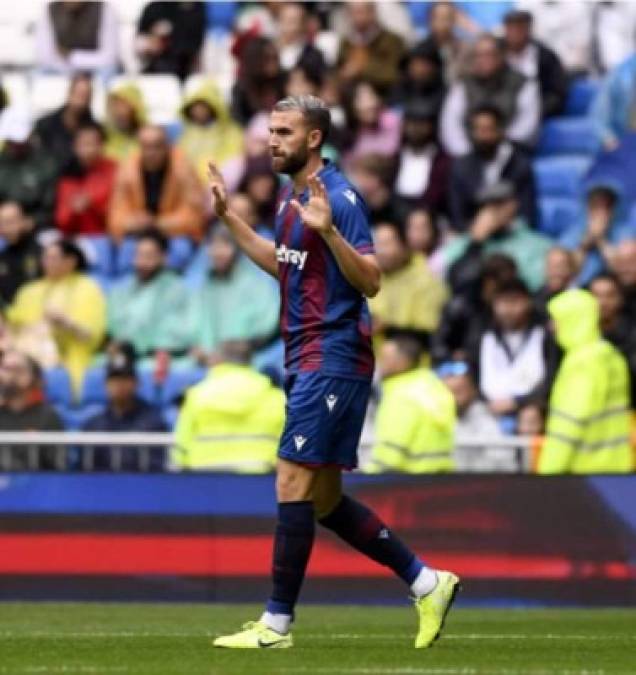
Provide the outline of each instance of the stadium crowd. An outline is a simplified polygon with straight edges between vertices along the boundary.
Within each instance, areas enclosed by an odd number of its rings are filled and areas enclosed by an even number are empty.
[[[43,4],[32,33],[34,63],[15,71],[3,67],[5,85],[0,91],[0,301],[1,305],[0,430],[177,431],[171,465],[183,468],[233,467],[245,471],[270,469],[284,413],[277,285],[239,253],[230,231],[213,219],[206,181],[206,161],[214,159],[233,194],[230,206],[262,235],[271,238],[281,178],[272,172],[268,156],[268,109],[284,95],[318,94],[331,108],[333,127],[324,155],[342,166],[368,204],[383,282],[381,292],[370,301],[378,366],[376,403],[370,417],[374,445],[364,463],[367,470],[444,471],[458,469],[511,470],[510,455],[495,446],[477,455],[454,438],[503,434],[546,435],[539,471],[628,472],[633,465],[629,415],[636,405],[636,187],[633,178],[636,138],[636,3],[525,2],[350,3],[204,3],[152,2],[139,8],[133,36],[123,29],[115,2],[54,2]],[[166,452],[95,448],[90,468],[161,469],[168,461]],[[53,447],[40,453],[39,468],[82,468],[83,460]],[[67,88],[61,107],[33,105],[45,80]],[[5,470],[28,467],[29,449],[0,453]],[[593,400],[599,381],[615,387],[609,409]],[[178,109],[167,112],[166,101],[177,91],[182,97]],[[28,97],[18,91],[18,78],[33,87]],[[584,452],[607,441],[613,447]],[[216,434],[227,442],[205,443]]]

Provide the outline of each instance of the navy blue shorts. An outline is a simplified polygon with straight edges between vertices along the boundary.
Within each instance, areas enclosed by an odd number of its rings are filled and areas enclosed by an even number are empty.
[[[289,461],[312,466],[337,465],[348,469],[355,468],[358,463],[357,452],[371,389],[372,382],[324,375],[319,372],[310,372],[289,375],[284,383],[287,396],[286,421],[279,447],[278,456]]]

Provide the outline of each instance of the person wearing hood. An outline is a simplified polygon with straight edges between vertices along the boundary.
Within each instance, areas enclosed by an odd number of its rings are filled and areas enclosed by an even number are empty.
[[[253,345],[265,343],[278,333],[279,303],[277,290],[250,261],[242,256],[230,231],[225,225],[217,224],[212,231],[208,248],[209,263],[207,275],[192,296],[190,305],[192,342],[194,346],[191,354],[198,362],[210,365],[219,359],[219,346],[230,338],[244,340]]]
[[[402,76],[391,93],[389,100],[391,105],[401,106],[408,105],[411,101],[424,102],[438,115],[441,110],[446,92],[443,74],[443,62],[439,51],[436,46],[429,41],[425,41],[415,46],[409,53],[405,59]]]
[[[586,290],[575,289],[566,291],[553,298],[547,306],[554,325],[556,338],[564,353],[550,396],[546,438],[538,461],[538,473],[543,474],[577,473],[582,474],[611,473],[627,473],[633,470],[633,460],[630,442],[630,386],[628,365],[625,359],[615,347],[601,337],[598,300]]]
[[[274,386],[269,378],[251,368],[249,364],[251,355],[248,343],[240,340],[229,340],[222,345],[222,362],[211,369],[205,379],[188,390],[177,423],[175,433],[175,446],[172,450],[172,465],[181,470],[220,470],[250,473],[265,473],[272,470],[276,461],[276,449],[284,422],[285,397],[282,391]]]
[[[131,154],[139,149],[138,131],[147,122],[147,115],[141,91],[134,83],[128,82],[113,87],[108,94],[106,116],[106,127],[107,141],[105,147],[106,156],[114,160],[120,162],[128,158]]]
[[[636,228],[628,221],[622,191],[619,186],[611,183],[597,182],[588,185],[584,208],[577,222],[570,226],[561,237],[561,244],[574,252],[580,271],[576,285],[586,285],[606,268],[607,261],[612,259],[614,246],[624,240],[636,238]]]
[[[243,132],[240,126],[231,119],[228,108],[223,101],[220,91],[213,80],[205,80],[200,86],[185,97],[181,111],[181,115],[184,121],[183,132],[179,140],[178,145],[195,169],[203,184],[207,184],[207,164],[212,159],[223,175],[229,190],[233,191],[240,180],[244,164],[243,158],[244,144]]]
[[[445,101],[441,117],[440,138],[447,152],[453,156],[460,156],[470,152],[470,144],[468,123],[470,111],[487,102],[495,106],[501,111],[506,138],[525,147],[532,147],[535,143],[540,124],[541,108],[540,92],[536,81],[527,78],[507,65],[503,48],[494,36],[486,34],[478,38],[473,45],[470,62],[470,72],[460,80],[453,84]]]

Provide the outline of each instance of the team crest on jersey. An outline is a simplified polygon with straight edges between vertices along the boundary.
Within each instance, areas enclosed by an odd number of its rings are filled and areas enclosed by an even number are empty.
[[[296,448],[297,452],[300,452],[305,444],[307,440],[307,438],[301,435],[295,435],[294,437],[294,441]]]
[[[356,204],[356,196],[352,189],[348,189],[343,192],[343,193],[346,198],[354,205]]]

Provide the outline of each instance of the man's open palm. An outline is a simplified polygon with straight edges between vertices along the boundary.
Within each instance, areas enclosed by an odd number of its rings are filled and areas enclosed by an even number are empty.
[[[217,217],[221,217],[224,216],[227,210],[227,191],[223,177],[213,162],[209,161],[208,164],[208,176],[210,188],[212,193],[213,208]]]
[[[332,228],[332,213],[326,189],[321,180],[314,174],[308,177],[309,198],[306,204],[302,205],[295,199],[290,202],[299,214],[302,221],[306,226],[316,231],[320,234],[327,234]]]

